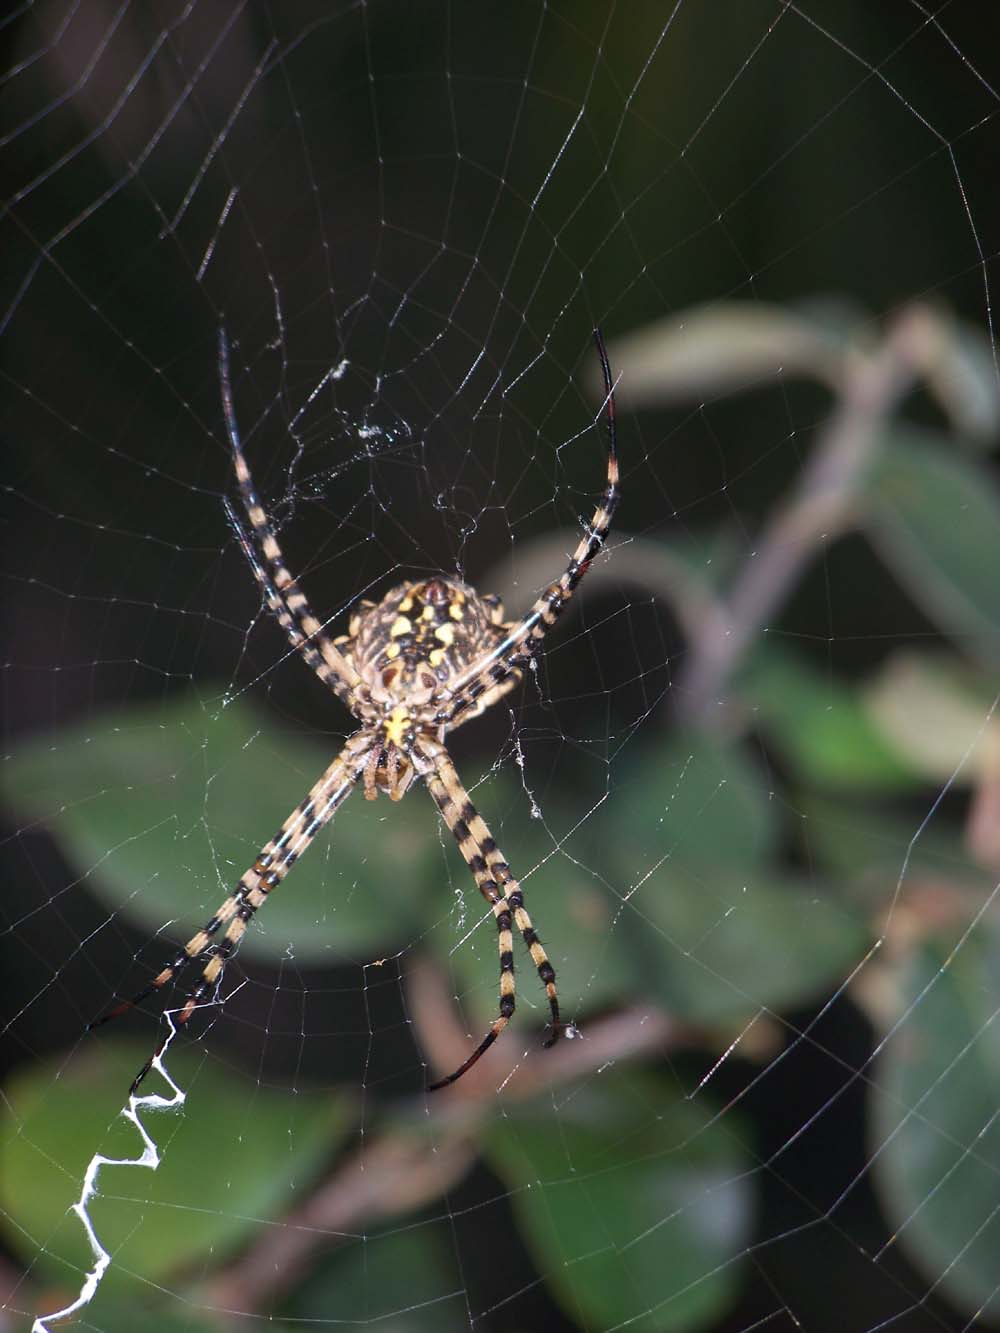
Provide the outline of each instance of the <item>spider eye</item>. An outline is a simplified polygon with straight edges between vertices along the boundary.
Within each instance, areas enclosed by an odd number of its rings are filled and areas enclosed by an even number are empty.
[[[428,689],[434,689],[437,683],[434,676],[427,672],[421,672],[421,682],[424,687]]]
[[[398,674],[398,668],[391,667],[382,672],[382,681],[383,687],[387,689],[391,688]]]

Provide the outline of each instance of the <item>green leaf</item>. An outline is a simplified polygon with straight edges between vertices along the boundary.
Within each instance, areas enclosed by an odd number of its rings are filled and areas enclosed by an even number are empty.
[[[763,1009],[779,1010],[801,1005],[843,983],[870,944],[867,928],[826,890],[818,890],[816,884],[798,885],[776,874],[766,878],[722,863],[698,877],[677,875],[665,867],[643,883],[632,898],[628,927],[633,957],[642,963],[647,988],[672,1012],[694,1023],[743,1023]]]
[[[938,784],[951,780],[965,786],[991,775],[996,766],[998,722],[992,718],[995,697],[993,677],[983,678],[954,656],[902,651],[894,653],[864,690],[866,711],[889,743],[906,756],[914,771]]]
[[[771,644],[757,651],[739,683],[741,699],[767,737],[781,753],[800,781],[815,785],[871,790],[893,790],[914,785],[919,779],[914,767],[906,761],[905,752],[894,747],[883,735],[856,689],[847,687],[829,675],[818,672],[802,658]]]
[[[997,596],[996,570],[1000,564],[1000,495],[985,464],[958,453],[950,441],[931,432],[896,427],[876,454],[861,520],[868,537],[917,605],[944,631],[957,637],[965,649],[993,668],[1000,657],[1000,600]]]
[[[483,1146],[492,1168],[508,1187],[519,1229],[538,1268],[566,1313],[584,1328],[628,1327],[642,1333],[703,1327],[731,1307],[740,1281],[738,1258],[749,1241],[752,1216],[750,1172],[754,1158],[742,1145],[738,1121],[727,1114],[725,1128],[715,1118],[716,1107],[682,1100],[675,1086],[609,1072],[576,1089],[554,1110],[551,1104],[507,1105],[503,1116],[491,1120]]]
[[[351,1123],[347,1099],[299,1090],[294,1100],[214,1066],[191,1051],[170,1050],[165,1064],[188,1097],[179,1111],[141,1109],[139,1115],[163,1159],[156,1171],[140,1166],[101,1166],[89,1212],[102,1246],[114,1257],[103,1284],[125,1299],[140,1273],[144,1285],[190,1265],[207,1266],[254,1237],[307,1187]],[[93,1262],[81,1223],[68,1209],[78,1199],[87,1165],[97,1151],[111,1158],[139,1158],[144,1148],[137,1129],[118,1114],[133,1076],[149,1055],[148,1047],[130,1043],[93,1041],[88,1050],[67,1063],[65,1057],[34,1063],[10,1081],[3,1128],[2,1223],[8,1242],[64,1287],[74,1289]],[[142,1094],[171,1095],[155,1072],[143,1083]]]
[[[1000,395],[997,382],[997,370],[992,343],[983,330],[972,324],[959,323],[943,310],[928,309],[931,320],[924,343],[926,350],[923,372],[927,387],[962,438],[987,447],[993,443],[1000,423]]]
[[[872,1084],[872,1151],[877,1181],[894,1237],[937,1289],[971,1317],[1000,1317],[1000,1296],[997,1289],[997,1256],[1000,1251],[1000,1211],[997,1206],[1000,1171],[1000,977],[1000,927],[985,915],[951,953],[945,940],[929,940],[909,956],[898,977],[902,1021],[881,1049]]]
[[[452,1218],[443,1214],[438,1221],[422,1219],[418,1227],[398,1226],[385,1234],[372,1233],[347,1241],[326,1259],[291,1298],[288,1312],[295,1324],[347,1325],[352,1328],[373,1325],[390,1333],[466,1333],[469,1327],[467,1281],[458,1264]]]
[[[219,1333],[219,1323],[209,1314],[193,1313],[188,1303],[178,1302],[175,1297],[167,1297],[158,1303],[151,1302],[147,1286],[138,1296],[135,1304],[120,1302],[101,1288],[83,1315],[76,1318],[87,1321],[73,1327],[98,1330],[102,1333],[133,1333],[140,1328],[154,1329],[156,1333]],[[270,1320],[267,1333],[284,1333],[286,1327]],[[65,1326],[53,1324],[53,1328]]]
[[[806,313],[760,302],[718,302],[680,311],[615,341],[608,350],[612,365],[628,368],[617,396],[633,409],[728,392],[763,378],[792,373],[807,374],[838,388],[845,351],[840,331]]]
[[[631,763],[626,780],[617,784],[610,799],[597,813],[593,836],[602,840],[632,887],[661,864],[680,874],[722,864],[758,865],[770,858],[776,848],[780,832],[776,811],[760,771],[740,748],[722,746],[703,736],[691,736],[656,745]]]
[[[776,809],[757,770],[743,752],[699,737],[688,744],[665,744],[634,763],[631,778],[588,820],[585,829],[592,848],[583,863],[600,867],[620,906],[615,913],[616,928],[609,940],[630,990],[657,996],[671,1011],[693,1022],[727,1024],[746,1020],[763,1007],[778,1008],[800,1003],[843,979],[868,945],[865,929],[828,894],[793,884],[773,870],[780,832]]]
[[[183,940],[215,910],[264,843],[307,793],[343,743],[335,736],[325,747],[287,734],[240,700],[214,713],[187,695],[160,707],[126,708],[29,744],[3,766],[3,790],[22,821],[33,816],[43,822],[88,885],[105,904],[151,932],[176,920],[176,936]],[[357,793],[271,898],[243,939],[242,955],[274,959],[290,951],[303,963],[370,958],[398,939],[412,939],[420,913],[420,887],[437,864],[433,808],[422,791],[401,805],[365,802]],[[406,875],[407,893],[399,892],[400,876]]]

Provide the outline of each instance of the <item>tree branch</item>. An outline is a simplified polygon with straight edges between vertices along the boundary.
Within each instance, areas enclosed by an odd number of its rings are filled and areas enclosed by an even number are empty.
[[[882,425],[913,386],[933,355],[931,344],[940,336],[931,311],[918,305],[902,311],[883,340],[870,354],[857,351],[845,362],[842,395],[789,499],[779,505],[728,597],[728,624],[723,627],[711,624],[691,641],[685,663],[676,685],[676,705],[685,721],[705,724],[724,691],[727,681],[755,636],[764,629],[819,548],[849,524],[867,465],[876,449]]]

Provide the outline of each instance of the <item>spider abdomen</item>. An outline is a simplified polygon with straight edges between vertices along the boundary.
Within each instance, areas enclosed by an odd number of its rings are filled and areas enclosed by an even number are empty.
[[[355,615],[344,649],[364,682],[368,685],[373,704],[389,706],[400,702],[415,710],[426,704],[494,646],[504,613],[498,599],[480,597],[472,588],[458,581],[440,576],[426,581],[402,583],[389,591],[378,604]]]

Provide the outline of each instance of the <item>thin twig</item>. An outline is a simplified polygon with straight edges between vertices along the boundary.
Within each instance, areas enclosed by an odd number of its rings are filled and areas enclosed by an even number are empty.
[[[685,721],[705,724],[723,695],[729,678],[755,636],[766,626],[819,548],[849,525],[868,464],[878,445],[883,424],[913,386],[930,359],[929,341],[938,337],[932,313],[917,305],[901,312],[883,340],[871,353],[856,351],[846,360],[840,402],[821,434],[790,498],[778,507],[764,531],[757,550],[746,563],[728,598],[729,622],[721,629],[711,624],[691,641],[685,663],[676,685],[675,702]]]
[[[463,1135],[444,1135],[432,1144],[418,1133],[408,1134],[395,1130],[376,1137],[338,1164],[329,1179],[320,1185],[303,1206],[270,1225],[259,1240],[197,1293],[201,1305],[222,1315],[253,1315],[270,1307],[276,1298],[299,1283],[317,1251],[329,1252],[338,1243],[364,1235],[366,1228],[379,1219],[415,1209],[443,1194],[466,1175],[476,1155],[473,1143]]]
[[[435,1114],[445,1119],[460,1107],[484,1107],[492,1110],[499,1091],[509,1100],[524,1102],[553,1084],[562,1084],[614,1062],[648,1051],[692,1045],[705,1038],[705,1030],[683,1025],[653,1005],[633,1005],[588,1024],[580,1037],[563,1039],[547,1051],[532,1037],[532,1046],[526,1051],[523,1036],[518,1041],[518,1027],[510,1028],[492,1050],[490,1059],[474,1067],[445,1094],[435,1094],[428,1104]],[[451,1068],[468,1054],[470,1036],[459,1024],[454,999],[447,992],[438,969],[428,962],[415,966],[407,977],[408,1004],[414,1016],[417,1040],[434,1070]]]

